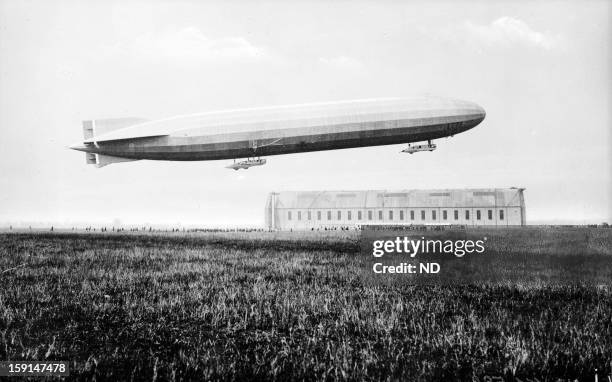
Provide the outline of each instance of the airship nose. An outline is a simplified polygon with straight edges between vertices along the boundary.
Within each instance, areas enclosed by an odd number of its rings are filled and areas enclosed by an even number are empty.
[[[456,113],[457,116],[462,116],[462,118],[465,118],[461,124],[461,126],[455,129],[454,133],[460,133],[468,130],[473,128],[478,125],[484,120],[486,116],[486,112],[483,107],[473,102],[467,101],[454,101],[457,102],[454,104],[455,108],[453,109]]]
[[[460,107],[462,114],[466,115],[466,114],[470,116],[470,120],[474,124],[470,127],[474,127],[484,120],[486,116],[486,112],[483,107],[473,102],[465,101]]]
[[[486,117],[486,113],[483,107],[474,102],[455,98],[435,97],[428,98],[430,104],[435,108],[448,111],[449,115],[467,117],[477,125],[479,123]]]
[[[486,116],[486,112],[483,107],[475,103],[474,104],[474,108],[478,117],[480,120],[480,121],[484,120]]]

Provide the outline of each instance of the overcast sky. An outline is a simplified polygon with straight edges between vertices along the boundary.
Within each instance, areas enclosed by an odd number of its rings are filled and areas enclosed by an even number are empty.
[[[410,189],[526,186],[527,222],[599,222],[611,220],[610,2],[555,2],[383,2],[216,2],[0,1],[0,225],[19,222],[122,222],[128,224],[239,225],[262,224],[265,200],[269,191],[295,190]],[[158,118],[219,109],[366,98],[419,95],[424,93],[461,98],[479,103],[488,111],[484,123],[465,133],[438,142],[437,152],[403,155],[399,145],[269,157],[267,166],[236,172],[224,168],[230,161],[192,162],[166,162],[144,161],[116,164],[99,169],[85,164],[85,154],[65,147],[82,139],[81,120],[120,117]]]

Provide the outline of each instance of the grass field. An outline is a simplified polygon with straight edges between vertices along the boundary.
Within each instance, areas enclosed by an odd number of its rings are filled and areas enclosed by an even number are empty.
[[[612,292],[608,287],[547,285],[531,286],[496,284],[464,286],[405,286],[365,284],[360,276],[357,232],[316,233],[154,234],[0,233],[0,360],[70,360],[72,378],[104,380],[300,379],[437,380],[470,380],[488,375],[537,377],[541,380],[593,380],[598,368],[600,381],[606,380],[612,360]],[[531,229],[511,231],[512,246],[501,231],[489,231],[491,247],[499,251],[560,252],[571,250],[573,234],[586,238],[587,244],[573,250],[611,254],[612,261],[612,230],[585,229],[581,231],[561,229],[543,232]]]

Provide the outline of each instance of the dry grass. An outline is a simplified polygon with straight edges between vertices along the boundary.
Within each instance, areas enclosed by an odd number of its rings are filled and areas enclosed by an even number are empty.
[[[362,282],[355,232],[330,233],[172,234],[0,234],[0,270],[28,264],[0,275],[0,360],[69,360],[72,364],[72,376],[81,379],[130,380],[274,379],[469,380],[490,370],[507,375],[593,380],[595,368],[608,374],[612,356],[612,293],[609,289],[584,286],[526,286],[490,285],[453,287],[373,285]],[[525,250],[541,245],[553,236],[567,237],[561,229],[557,234],[535,235],[530,230],[511,233]],[[593,233],[593,246],[609,252],[610,234],[602,239]],[[505,249],[506,241],[493,238],[492,245]]]

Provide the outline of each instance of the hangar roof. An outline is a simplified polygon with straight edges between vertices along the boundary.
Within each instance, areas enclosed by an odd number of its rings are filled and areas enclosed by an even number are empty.
[[[305,191],[276,193],[275,208],[309,209],[374,208],[414,208],[423,207],[427,208],[458,207],[521,207],[523,202],[522,194],[523,188],[485,188],[481,189],[404,190],[394,191],[380,190],[358,191]]]

